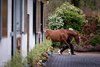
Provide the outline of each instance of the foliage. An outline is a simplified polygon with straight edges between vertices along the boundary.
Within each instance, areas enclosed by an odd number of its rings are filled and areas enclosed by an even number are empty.
[[[61,17],[57,17],[57,15],[55,14],[49,17],[49,22],[48,27],[51,29],[59,29],[63,28],[64,22],[63,24],[63,19]]]
[[[80,3],[81,0],[71,0],[71,2],[74,6],[79,7]]]
[[[70,28],[70,27],[75,29],[81,31],[81,27],[85,19],[84,18],[82,14],[81,16],[82,11],[78,8],[74,7],[75,6],[68,4],[70,3],[65,2],[65,3],[56,9],[55,14],[53,14],[50,16],[49,17],[49,21],[48,25],[50,29],[57,29],[66,28]]]
[[[7,67],[24,67],[24,64],[22,62],[22,58],[18,52],[16,52],[16,55],[11,59],[13,60],[8,61],[6,65],[4,66]]]
[[[92,46],[96,46],[96,45],[100,44],[100,35],[95,35],[90,41],[90,42]]]
[[[57,48],[61,48],[61,43],[57,42],[53,42],[52,47]]]
[[[26,58],[23,59],[23,63],[22,60],[22,58],[20,54],[17,52],[16,55],[11,59],[13,60],[8,61],[6,65],[4,66],[7,67],[25,67],[27,64],[27,62],[33,66],[31,67],[36,67],[36,64],[41,60],[47,60],[47,58],[42,55],[44,54],[49,50],[51,49],[51,43],[52,45],[51,41],[47,40],[46,40],[41,44],[37,44],[36,47],[31,50]],[[24,61],[27,59],[29,61]]]
[[[98,16],[98,26],[100,26],[100,16]]]
[[[86,8],[84,7],[94,10],[97,10],[96,5],[96,0],[80,0],[80,4],[81,8],[83,8],[81,7]],[[86,6],[87,6],[88,7],[86,7]]]
[[[54,14],[55,9],[64,3],[66,0],[48,0],[49,2],[48,4],[47,2],[47,7],[48,15],[52,14],[53,12]]]
[[[32,50],[31,51],[28,56],[27,59],[28,57],[28,62],[32,64],[33,67],[35,66],[38,61],[39,63],[39,60],[47,59],[46,58],[42,56],[46,51],[47,53],[47,51],[51,46],[51,41],[47,40],[41,44],[36,45],[36,47]]]

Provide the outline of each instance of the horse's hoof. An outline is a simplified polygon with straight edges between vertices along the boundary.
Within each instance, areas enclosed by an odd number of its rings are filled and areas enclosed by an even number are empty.
[[[73,55],[77,55],[75,54],[70,54]]]
[[[58,52],[59,56],[61,53],[59,49]]]

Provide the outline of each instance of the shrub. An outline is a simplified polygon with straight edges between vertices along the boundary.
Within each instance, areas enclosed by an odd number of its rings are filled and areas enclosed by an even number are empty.
[[[24,67],[24,63],[22,63],[22,58],[18,52],[17,51],[15,56],[13,56],[12,60],[8,61],[6,65],[4,66],[7,67]]]
[[[48,27],[51,29],[57,29],[66,28],[64,29],[69,28],[73,28],[73,29],[81,31],[81,27],[83,24],[85,20],[84,16],[80,13],[82,13],[82,10],[78,9],[80,8],[74,7],[75,6],[68,4],[70,3],[65,2],[65,3],[56,9],[55,13],[50,16],[49,17]]]
[[[99,44],[100,46],[100,36],[99,35],[95,35],[90,41],[91,45],[94,46],[98,45]]]
[[[28,58],[28,62],[33,65],[31,66],[33,67],[37,66],[36,65],[39,61],[40,60],[46,60],[47,58],[48,57],[44,57],[44,55],[48,50],[51,46],[51,41],[47,40],[45,41],[41,44],[36,45],[36,47],[32,50],[30,51],[27,58]]]
[[[51,44],[51,41],[47,40],[46,40],[41,44],[37,44],[36,47],[31,50],[26,58],[22,59],[21,55],[19,55],[21,54],[17,52],[16,55],[11,59],[13,60],[8,61],[6,65],[4,66],[7,67],[24,67],[28,64],[26,63],[29,63],[31,67],[38,67],[36,66],[39,61],[42,60],[46,60],[49,58],[45,57],[46,52],[49,50],[50,50],[52,42]],[[22,61],[23,59],[23,63]],[[28,60],[28,61],[27,62],[27,60]]]

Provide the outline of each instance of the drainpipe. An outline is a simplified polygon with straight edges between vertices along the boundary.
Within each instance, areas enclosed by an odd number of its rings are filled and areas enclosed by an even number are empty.
[[[13,25],[12,29],[13,27],[12,35],[13,39],[12,48],[12,56],[14,56],[16,52],[16,12],[15,14],[16,10],[15,12],[16,8],[16,5],[15,0],[12,0],[13,6],[12,4],[13,12],[13,22],[12,20],[13,24]]]

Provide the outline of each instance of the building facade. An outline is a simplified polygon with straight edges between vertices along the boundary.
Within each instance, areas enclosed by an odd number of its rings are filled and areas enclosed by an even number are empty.
[[[16,51],[19,50],[19,51],[23,57],[27,56],[27,53],[33,49],[35,47],[36,43],[41,43],[44,39],[44,29],[46,29],[46,20],[47,16],[46,11],[46,7],[47,1],[45,0],[0,0],[0,67],[4,65],[7,61],[11,59],[12,56],[14,56]]]

